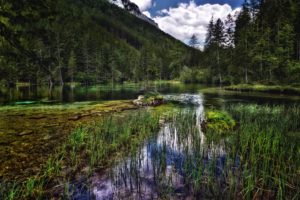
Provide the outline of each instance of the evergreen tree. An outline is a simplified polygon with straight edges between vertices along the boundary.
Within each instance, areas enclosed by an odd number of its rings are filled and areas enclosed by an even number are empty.
[[[193,34],[190,39],[189,41],[189,45],[194,48],[197,48],[199,44],[197,37],[195,34]]]
[[[214,39],[214,21],[213,17],[212,17],[209,23],[207,30],[205,42],[205,49],[208,49],[211,45]]]

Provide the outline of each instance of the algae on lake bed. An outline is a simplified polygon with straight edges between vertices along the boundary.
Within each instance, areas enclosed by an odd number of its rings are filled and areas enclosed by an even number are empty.
[[[46,198],[50,197],[61,198],[68,198],[69,189],[65,190],[69,183],[67,180],[76,181],[76,175],[85,178],[95,169],[103,169],[114,162],[114,158],[123,153],[134,152],[144,139],[157,132],[159,127],[159,115],[144,111],[135,113],[129,113],[119,116],[106,116],[93,123],[87,124],[77,128],[72,132],[65,142],[58,150],[58,151],[49,158],[39,174],[17,184],[14,183],[10,180],[0,183],[0,197],[9,198],[10,194],[14,194],[12,199],[17,199]],[[29,193],[28,185],[32,186]],[[34,185],[30,184],[34,181]],[[61,180],[63,183],[59,184]]]
[[[113,112],[119,112],[125,110],[136,109],[137,107],[132,104],[131,101],[108,101],[110,102],[96,103],[91,104],[91,103],[68,105],[38,106],[5,106],[0,108],[0,177],[15,179],[27,177],[30,175],[35,174],[40,170],[40,164],[43,164],[50,154],[54,152],[55,148],[65,140],[73,128],[80,124],[83,124],[87,122],[99,120],[105,114]]]

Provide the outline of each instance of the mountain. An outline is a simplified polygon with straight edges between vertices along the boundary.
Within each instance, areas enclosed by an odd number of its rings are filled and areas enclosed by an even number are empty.
[[[157,27],[158,29],[158,24],[153,20],[148,17],[142,13],[137,5],[128,0],[110,0],[109,2],[114,4],[128,11],[132,14],[141,19]]]
[[[0,36],[2,43],[0,43],[0,79],[2,83],[28,82],[36,84],[62,84],[66,82],[78,82],[88,84],[113,82],[165,79],[173,79],[179,77],[182,67],[191,63],[195,50],[163,32],[138,13],[140,11],[128,6],[125,10],[104,0],[46,0],[42,1],[28,0],[23,2],[5,1],[0,11]]]

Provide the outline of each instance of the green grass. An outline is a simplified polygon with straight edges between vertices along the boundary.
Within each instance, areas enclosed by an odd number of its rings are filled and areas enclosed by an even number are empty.
[[[193,110],[178,110],[167,118],[167,122],[171,136],[176,137],[176,141],[183,154],[183,160],[180,165],[185,185],[190,195],[197,199],[300,199],[300,148],[299,141],[288,134],[300,132],[300,106],[264,106],[252,104],[248,105],[239,104],[227,106],[224,111],[213,110],[206,113],[207,123],[218,123],[209,131],[219,133],[220,129],[226,129],[227,134],[223,138],[214,137],[203,140],[196,120],[197,118]],[[160,112],[150,112],[143,111],[130,114],[106,117],[96,123],[76,129],[70,136],[65,145],[52,156],[45,165],[40,176],[33,177],[23,181],[0,183],[0,199],[40,199],[49,198],[57,192],[61,194],[54,198],[72,198],[72,187],[71,182],[75,180],[75,175],[88,176],[95,170],[105,169],[113,164],[113,160],[119,156],[124,157],[127,153],[135,157],[142,142],[151,137],[155,138],[158,132],[161,117]],[[166,175],[167,163],[167,147],[164,143],[160,148],[153,149],[153,159],[152,166],[153,170],[159,196],[167,199],[176,193],[172,185],[172,179]],[[131,168],[130,172],[134,177],[139,177],[139,160],[135,159],[130,164]],[[226,152],[223,165],[220,165],[220,155],[222,151]],[[85,174],[81,170],[87,167],[89,168]],[[136,178],[137,182],[141,179]]]
[[[72,195],[68,189],[68,180],[75,180],[77,173],[82,177],[87,176],[95,169],[101,170],[106,168],[112,164],[118,154],[134,151],[140,145],[142,141],[149,137],[154,133],[158,132],[160,115],[151,113],[144,110],[134,113],[121,116],[113,116],[105,117],[98,122],[77,129],[73,131],[66,143],[52,156],[48,160],[45,164],[39,175],[23,181],[6,181],[0,182],[0,199],[41,199],[50,198],[57,191],[63,195],[55,198],[61,198]],[[90,170],[86,174],[82,173],[82,168],[87,168]]]
[[[219,135],[219,128],[222,127],[229,133],[225,138],[214,137],[208,138],[206,142],[202,144],[200,135],[197,127],[195,113],[190,111],[186,112],[180,112],[174,115],[170,125],[170,131],[174,138],[177,133],[177,145],[181,146],[184,155],[184,159],[182,169],[185,175],[184,179],[187,188],[192,188],[189,192],[194,198],[233,199],[299,199],[300,195],[299,191],[300,187],[300,154],[299,141],[287,137],[287,132],[299,132],[300,128],[300,106],[270,106],[248,105],[237,104],[239,105],[227,106],[226,111],[209,111],[207,115],[212,121],[207,123],[216,122],[222,122],[220,126],[216,129],[211,129],[210,134],[214,131]],[[168,178],[165,174],[164,167],[165,163],[160,160],[155,168],[159,178],[158,185]],[[219,151],[217,150],[220,146],[226,151],[226,157],[224,165],[220,165]],[[233,129],[227,129],[227,125],[223,126],[224,120],[233,126],[234,124],[233,118],[240,124]],[[158,158],[164,160],[164,150],[158,149],[156,153]],[[207,149],[213,149],[217,149],[209,153]],[[163,186],[158,187],[163,190]]]
[[[300,95],[300,87],[290,86],[271,85],[264,85],[256,84],[252,85],[248,84],[238,84],[240,85],[235,85],[224,87],[225,90],[235,91],[250,92],[262,92],[266,93],[283,94],[296,95]]]
[[[236,126],[236,122],[235,121],[227,112],[223,111],[213,110],[211,110],[206,112],[206,131],[209,132],[214,132],[223,133],[227,132],[231,130]]]

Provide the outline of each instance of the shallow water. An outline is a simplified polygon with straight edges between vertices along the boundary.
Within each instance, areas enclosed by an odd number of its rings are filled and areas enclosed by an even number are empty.
[[[96,174],[92,179],[92,194],[97,200],[112,199],[156,199],[163,196],[163,192],[170,192],[167,198],[176,199],[187,198],[193,193],[187,190],[187,182],[185,173],[189,170],[186,166],[188,159],[192,158],[197,154],[204,158],[206,165],[214,158],[220,168],[222,168],[226,154],[222,140],[218,145],[214,145],[213,142],[207,142],[205,136],[202,131],[201,125],[204,119],[204,100],[202,95],[197,95],[184,94],[180,95],[169,95],[165,96],[166,100],[176,101],[187,106],[181,112],[195,112],[195,129],[192,134],[187,135],[183,139],[180,128],[170,122],[163,125],[156,137],[149,140],[136,152],[130,156],[125,158],[114,167],[108,171],[103,175]],[[198,139],[199,144],[195,143]]]
[[[86,199],[90,198],[103,199],[154,199],[168,195],[167,199],[184,199],[193,198],[189,195],[193,193],[186,176],[190,168],[186,163],[197,165],[192,161],[195,156],[203,158],[203,166],[209,167],[211,162],[217,163],[218,168],[215,173],[220,174],[226,158],[226,137],[217,141],[208,141],[202,131],[201,125],[206,109],[216,107],[221,109],[230,104],[243,103],[271,104],[280,105],[300,104],[299,98],[290,96],[254,93],[224,92],[217,91],[207,92],[209,87],[203,85],[162,84],[158,85],[151,85],[150,88],[159,90],[168,101],[180,104],[183,112],[195,112],[193,135],[181,136],[180,128],[170,122],[165,123],[155,137],[148,140],[135,152],[129,152],[127,156],[118,161],[116,165],[104,172],[94,174],[91,180],[91,189],[79,189],[73,199]],[[72,127],[77,124],[77,117],[83,113],[91,113],[95,105],[114,100],[134,99],[139,95],[144,93],[145,86],[136,84],[118,85],[114,87],[109,86],[73,87],[57,87],[50,91],[42,87],[31,88],[25,87],[10,89],[5,88],[0,90],[0,139],[0,150],[1,158],[2,165],[13,166],[17,163],[16,169],[7,169],[2,167],[3,173],[20,169],[25,170],[26,163],[30,163],[34,158],[45,160],[55,144],[63,140]],[[33,173],[40,167],[32,164],[28,173]],[[98,112],[96,116],[86,117],[87,121],[97,120]],[[78,184],[77,188],[81,188],[81,184]],[[233,161],[238,164],[239,160]],[[202,170],[208,173],[207,169]],[[203,88],[206,92],[202,92]]]

